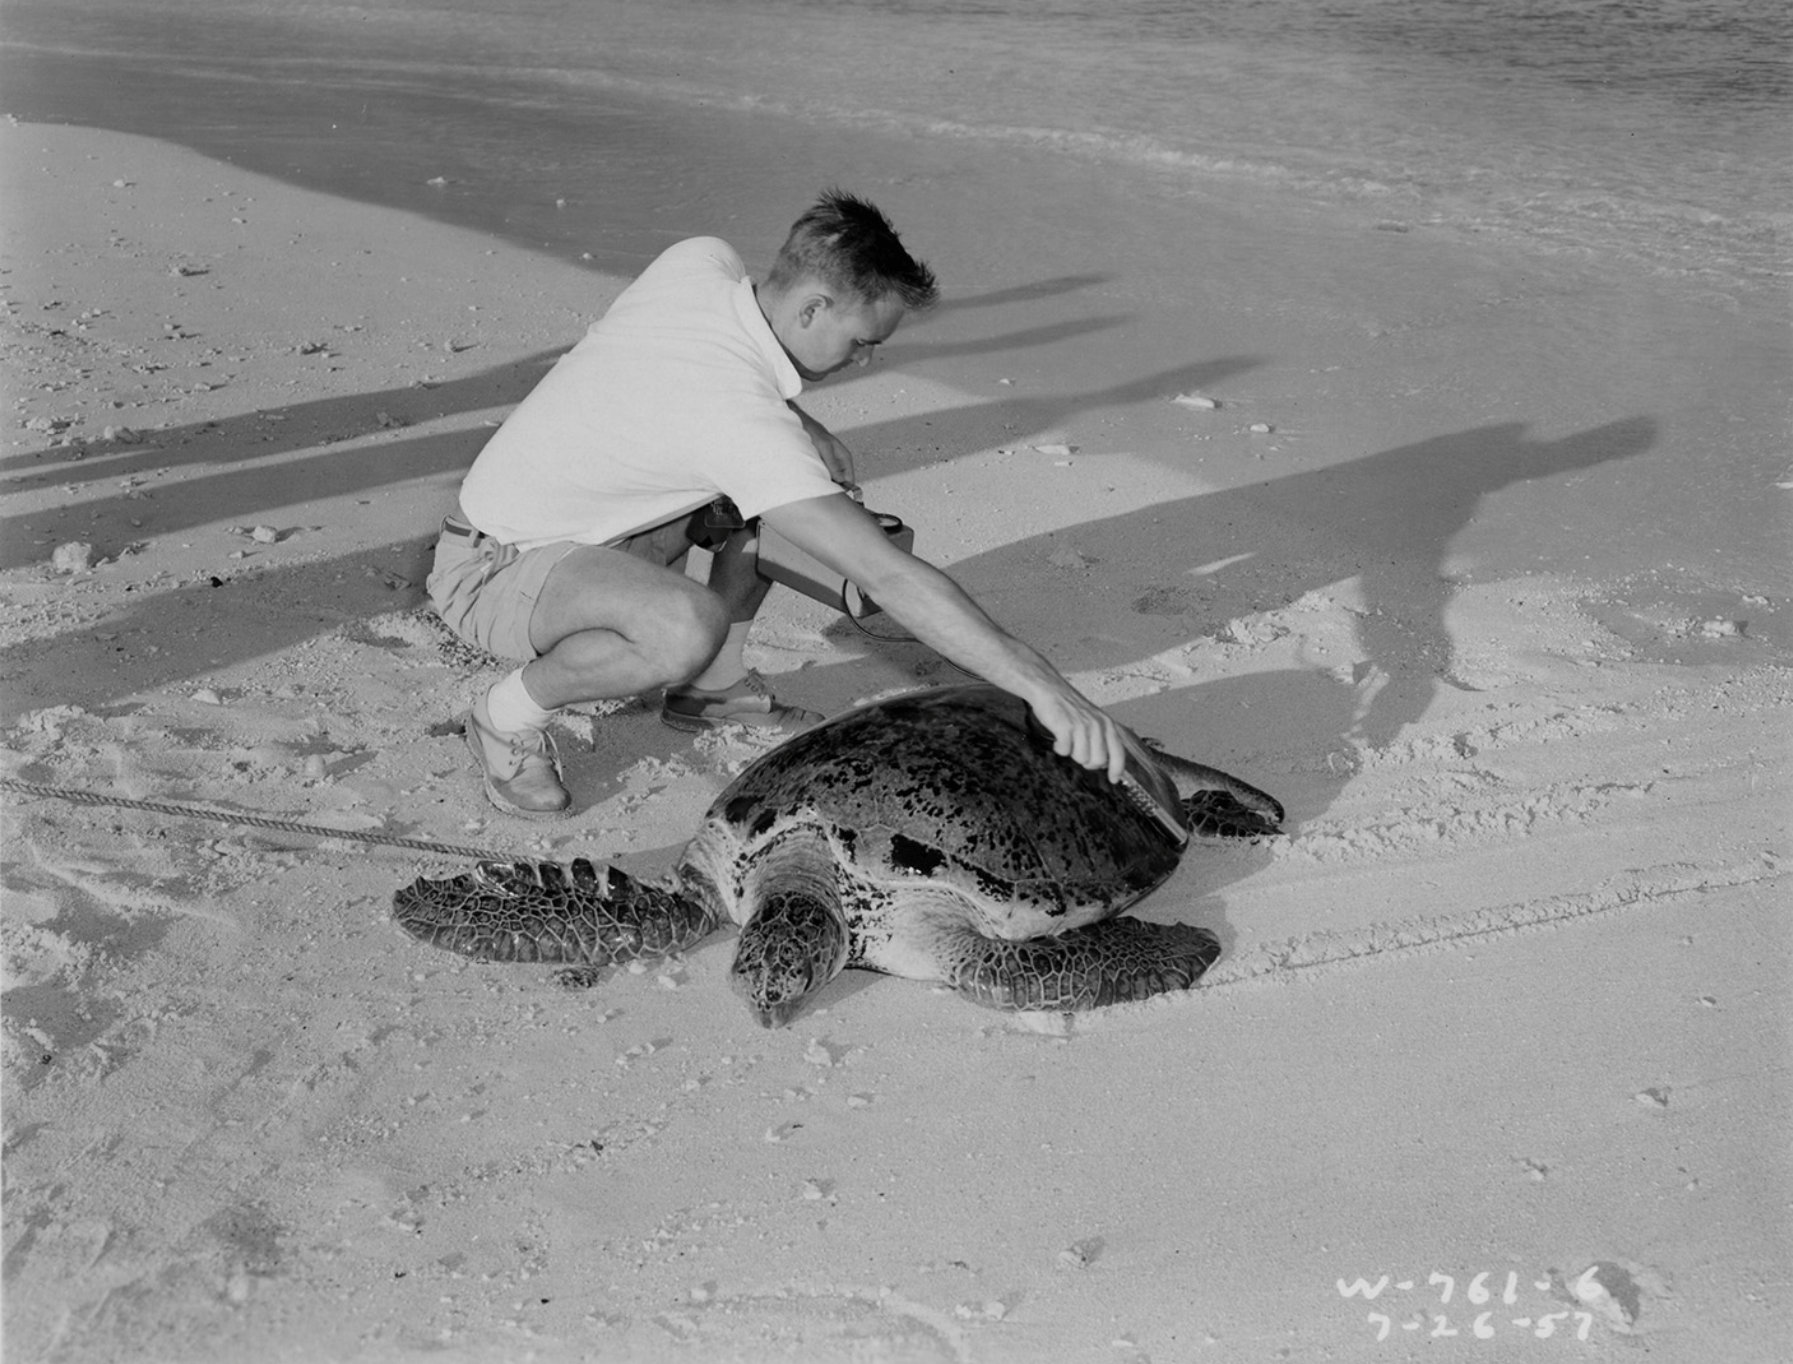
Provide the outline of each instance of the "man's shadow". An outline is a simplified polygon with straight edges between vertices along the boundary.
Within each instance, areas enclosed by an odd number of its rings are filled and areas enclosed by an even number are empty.
[[[1122,721],[1206,762],[1241,751],[1227,730],[1245,707],[1272,716],[1279,752],[1310,754],[1313,774],[1290,816],[1311,815],[1327,807],[1350,774],[1350,754],[1387,748],[1424,715],[1441,687],[1474,690],[1461,678],[1446,615],[1457,585],[1442,573],[1455,536],[1471,522],[1485,498],[1515,484],[1577,471],[1645,452],[1657,438],[1655,421],[1639,416],[1553,440],[1530,440],[1522,423],[1505,423],[1442,436],[1330,467],[1155,505],[1024,539],[952,565],[950,573],[1012,633],[1040,648],[1066,673],[1116,669],[1173,652],[1208,637],[1230,638],[1230,623],[1274,611],[1318,590],[1356,584],[1355,593],[1339,592],[1357,636],[1355,666],[1289,669],[1177,687],[1114,707]],[[916,528],[925,555],[926,525]]]

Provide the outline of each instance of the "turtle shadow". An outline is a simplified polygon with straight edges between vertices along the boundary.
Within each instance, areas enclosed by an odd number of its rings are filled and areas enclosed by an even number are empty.
[[[1270,866],[1276,857],[1270,840],[1255,840],[1248,846],[1219,848],[1193,843],[1177,871],[1161,887],[1126,911],[1146,922],[1187,925],[1210,931],[1221,943],[1216,965],[1232,956],[1237,943],[1247,935],[1232,922],[1239,911],[1224,892]],[[1204,858],[1204,852],[1221,854]]]
[[[880,986],[897,987],[909,987],[930,990],[934,987],[930,982],[907,980],[864,967],[850,967],[843,970],[816,993],[811,1004],[802,1014],[801,1021],[812,1022],[832,1009],[845,1004],[861,993]]]

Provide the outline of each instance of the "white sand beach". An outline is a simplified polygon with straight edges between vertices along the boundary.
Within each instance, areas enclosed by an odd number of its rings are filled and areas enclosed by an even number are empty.
[[[1793,690],[1784,317],[1574,256],[1519,256],[1399,222],[1195,200],[1202,230],[1169,241],[1093,167],[984,180],[975,216],[955,176],[865,185],[943,278],[947,302],[897,334],[880,361],[805,400],[856,450],[871,506],[904,516],[931,557],[1135,730],[1269,790],[1289,807],[1288,837],[1260,847],[1199,846],[1138,912],[1217,931],[1224,955],[1194,991],[1063,1020],[1005,1016],[920,984],[850,971],[789,1029],[763,1032],[727,988],[728,938],[570,992],[547,967],[478,965],[413,942],[388,917],[394,889],[456,857],[69,797],[82,793],[657,873],[763,741],[743,729],[692,740],[659,724],[654,697],[557,722],[577,817],[545,826],[497,814],[474,783],[457,722],[498,666],[449,640],[421,594],[435,528],[482,439],[626,281],[489,235],[292,186],[162,142],[71,126],[2,126],[6,397],[0,770],[3,801],[5,1348],[8,1361],[1067,1361],[1780,1359],[1789,1341],[1789,721]],[[922,646],[869,640],[821,605],[779,589],[749,655],[788,697],[822,710],[958,676]],[[779,230],[803,205],[767,198],[748,217]],[[735,242],[757,269],[777,243],[758,229]],[[1024,224],[1025,253],[992,239],[987,222]],[[1135,214],[1118,255],[1106,223]]]

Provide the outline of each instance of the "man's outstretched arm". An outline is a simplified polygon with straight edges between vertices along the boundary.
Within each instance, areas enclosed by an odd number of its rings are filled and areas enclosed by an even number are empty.
[[[1120,779],[1127,753],[1116,722],[1074,688],[1041,654],[1004,631],[945,573],[891,543],[874,518],[843,493],[791,502],[764,512],[761,518],[793,543],[857,585],[918,638],[951,661],[1026,701],[1055,741],[1055,751],[1090,769],[1105,769],[1112,781]]]

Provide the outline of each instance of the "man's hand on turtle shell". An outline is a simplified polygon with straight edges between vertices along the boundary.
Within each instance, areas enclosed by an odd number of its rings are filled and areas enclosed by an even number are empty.
[[[1069,757],[1081,766],[1094,770],[1105,770],[1110,781],[1118,781],[1124,772],[1127,754],[1119,726],[1106,712],[1067,686],[1063,691],[1029,701],[1036,717],[1053,738],[1055,754]]]

